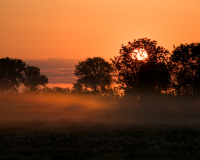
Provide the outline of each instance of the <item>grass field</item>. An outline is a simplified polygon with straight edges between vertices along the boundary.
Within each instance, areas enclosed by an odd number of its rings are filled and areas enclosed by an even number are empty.
[[[8,160],[12,159],[19,160],[38,160],[42,159],[49,160],[70,159],[81,160],[86,159],[95,160],[101,159],[150,160],[154,159],[173,160],[181,159],[185,160],[189,159],[194,160],[200,159],[200,104],[198,99],[180,99],[176,100],[168,98],[152,100],[151,98],[146,100],[139,104],[131,99],[123,99],[117,104],[109,104],[102,101],[94,101],[94,98],[89,100],[85,97],[65,96],[58,95],[48,96],[26,95],[0,96],[0,160]]]

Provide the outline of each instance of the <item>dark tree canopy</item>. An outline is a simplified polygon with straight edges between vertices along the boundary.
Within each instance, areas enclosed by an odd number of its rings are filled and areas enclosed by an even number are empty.
[[[25,66],[25,64],[22,60],[18,59],[13,59],[6,57],[8,58],[4,58],[0,59],[0,92],[15,92],[19,91],[17,89],[20,85],[20,83],[22,83],[24,79],[23,75]]]
[[[28,66],[30,65],[26,66],[24,72],[25,72],[24,77],[25,75],[24,85],[27,89],[29,91],[35,91],[39,89],[37,88],[41,85],[44,86],[48,83],[48,79],[45,75],[41,75],[40,73],[40,69],[38,67],[30,66]]]
[[[47,80],[46,76],[40,74],[40,69],[37,67],[30,66],[25,64],[26,63],[19,59],[13,59],[6,57],[8,58],[1,58],[0,61],[0,91],[1,93],[12,92],[18,92],[18,89],[21,84],[25,84],[24,85],[28,91],[33,91],[37,90],[39,85],[41,85],[45,86],[46,83],[48,83],[48,78]]]
[[[93,57],[95,58],[88,58],[84,61],[79,62],[78,65],[75,66],[75,71],[74,73],[75,75],[78,79],[76,84],[74,84],[74,88],[78,90],[79,91],[91,91],[94,93],[105,92],[108,88],[110,85],[112,81],[112,77],[111,74],[113,70],[112,66],[102,58],[98,57]]]
[[[170,82],[170,74],[168,66],[170,54],[169,53],[166,49],[160,46],[157,46],[157,42],[150,39],[144,38],[140,38],[142,39],[134,40],[134,42],[128,42],[128,45],[124,46],[123,44],[122,46],[119,53],[120,55],[116,57],[112,61],[115,68],[117,72],[118,77],[118,81],[123,84],[124,84],[125,93],[134,93],[138,95],[141,95],[141,93],[146,94],[161,94],[162,89],[163,90],[168,88],[167,87]],[[143,60],[139,60],[135,58],[133,58],[133,53],[135,49],[140,50],[138,49],[143,49],[147,52],[148,56],[147,58]]]
[[[175,47],[174,45],[174,50],[171,52],[173,53],[171,57],[172,64],[173,84],[174,88],[176,89],[177,95],[189,94],[196,95],[200,93],[200,43],[193,43],[189,44],[180,44],[182,45]]]

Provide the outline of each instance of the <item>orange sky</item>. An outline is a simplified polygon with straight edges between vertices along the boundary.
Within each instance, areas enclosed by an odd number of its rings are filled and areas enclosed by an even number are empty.
[[[198,0],[0,0],[0,57],[4,57],[28,59],[36,59],[61,58],[84,59],[88,57],[100,56],[108,60],[118,55],[121,44],[127,44],[127,42],[136,39],[146,37],[158,41],[158,44],[163,46],[171,51],[174,44],[178,45],[182,43],[200,42],[200,1]]]

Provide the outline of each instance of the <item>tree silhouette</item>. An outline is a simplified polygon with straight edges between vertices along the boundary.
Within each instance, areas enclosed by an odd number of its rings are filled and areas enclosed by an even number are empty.
[[[111,74],[113,70],[112,66],[102,58],[98,57],[93,57],[95,58],[88,58],[84,61],[79,62],[78,65],[75,66],[75,70],[74,74],[78,77],[76,84],[74,84],[74,89],[76,89],[80,92],[86,91],[90,91],[93,93],[95,93],[106,92],[110,85],[112,81],[112,77]]]
[[[124,46],[123,44],[122,46],[119,53],[120,55],[114,58],[112,61],[116,71],[117,71],[118,79],[119,83],[122,83],[122,87],[125,91],[126,95],[128,93],[133,93],[140,96],[143,94],[149,94],[153,95],[156,94],[160,95],[162,90],[168,89],[167,88],[170,82],[170,74],[168,66],[170,54],[169,54],[168,50],[167,50],[160,46],[157,46],[157,42],[150,39],[144,38],[140,38],[142,39],[134,40],[134,42],[128,42],[128,45]],[[133,57],[133,53],[135,49],[140,50],[138,49],[143,49],[147,52],[148,56],[146,59],[142,60],[136,59],[138,58]]]
[[[24,76],[24,85],[28,91],[37,91],[39,86],[41,85],[44,86],[48,83],[48,79],[45,75],[41,75],[40,73],[40,69],[37,67],[27,65],[25,68],[24,73],[25,73]]]
[[[165,64],[164,63],[160,63],[156,64],[153,62],[148,62],[150,63],[145,63],[139,67],[139,71],[137,75],[138,80],[135,88],[140,94],[155,95],[160,95],[162,91],[167,89],[170,83],[170,74],[169,70]]]
[[[78,83],[78,82],[74,83],[73,82],[72,93],[84,93],[88,92],[86,87],[85,89],[84,89],[82,84]]]
[[[18,88],[23,81],[23,74],[25,66],[25,64],[22,60],[18,59],[13,59],[6,57],[8,58],[4,58],[0,59],[0,92],[4,93],[7,92],[18,92]]]
[[[194,82],[193,82],[193,85],[194,85],[194,90],[193,91],[195,95],[198,95],[199,96],[200,95],[200,66],[198,68],[196,72],[196,76],[194,77]],[[200,65],[200,63],[199,64]]]
[[[171,52],[173,53],[171,57],[172,64],[173,84],[174,88],[176,89],[177,95],[190,94],[195,95],[199,94],[200,88],[200,43],[192,43],[190,44],[180,44],[182,45],[175,47],[174,45],[174,50]]]

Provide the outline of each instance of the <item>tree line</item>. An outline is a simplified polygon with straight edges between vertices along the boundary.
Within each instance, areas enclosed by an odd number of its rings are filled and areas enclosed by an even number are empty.
[[[112,63],[110,64],[103,59],[99,57],[89,58],[75,66],[75,74],[78,78],[77,83],[74,84],[74,88],[79,92],[89,91],[95,93],[111,92],[112,88],[110,86],[113,81],[113,75],[117,78],[116,82],[119,87],[124,90],[125,95],[131,95],[136,97],[149,96],[159,96],[164,95],[182,96],[186,95],[195,96],[200,96],[200,43],[182,44],[179,46],[174,46],[174,49],[171,54],[168,50],[161,46],[158,46],[156,41],[149,39],[145,38],[141,38],[132,42],[128,42],[128,45],[122,45],[118,56],[114,57],[114,59],[111,59]],[[148,58],[141,60],[133,57],[133,53],[135,49],[136,50],[142,49],[146,51],[148,55]]]
[[[150,96],[172,95],[173,96],[200,96],[200,43],[182,44],[179,46],[174,46],[172,53],[163,47],[157,45],[157,41],[145,38],[141,38],[130,43],[129,41],[127,45],[122,45],[118,55],[111,60],[111,64],[100,57],[87,58],[87,59],[78,63],[75,67],[74,75],[78,78],[72,89],[63,89],[59,87],[55,87],[52,89],[46,87],[41,90],[43,92],[84,94],[105,95],[119,95],[122,90],[125,95],[131,95],[135,97]],[[45,86],[48,82],[48,78],[44,75],[40,75],[40,69],[37,67],[27,65],[22,61],[18,59],[2,58],[0,61],[0,88],[1,92],[9,92],[13,91],[16,92],[20,84],[24,85],[27,91],[34,91],[39,90],[39,86]],[[142,49],[146,51],[148,55],[146,59],[141,60],[134,57],[133,52],[140,49]]]

